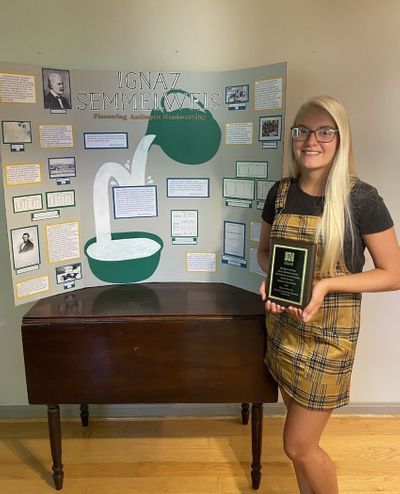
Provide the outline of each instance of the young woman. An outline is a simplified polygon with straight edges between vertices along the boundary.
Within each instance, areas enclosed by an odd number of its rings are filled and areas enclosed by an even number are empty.
[[[287,411],[284,432],[284,446],[286,454],[292,460],[301,494],[338,494],[338,487],[335,467],[329,456],[319,445],[321,435],[333,409],[349,403],[349,388],[359,328],[361,292],[389,291],[400,289],[400,251],[391,217],[376,189],[356,178],[353,161],[350,125],[342,104],[331,96],[314,97],[304,104],[298,112],[291,130],[292,144],[292,160],[289,177],[275,184],[268,195],[262,215],[262,225],[258,253],[259,264],[267,273],[271,238],[288,239],[317,244],[316,263],[311,301],[303,310],[293,307],[284,307],[267,300],[265,282],[259,289],[266,306],[267,346],[265,362],[279,386]],[[363,272],[365,246],[368,250],[374,263],[374,269]]]

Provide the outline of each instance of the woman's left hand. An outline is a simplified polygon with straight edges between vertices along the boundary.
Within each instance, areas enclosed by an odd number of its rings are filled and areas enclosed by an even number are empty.
[[[316,314],[320,308],[323,302],[325,296],[328,292],[328,281],[326,278],[315,283],[313,289],[311,298],[309,304],[302,310],[298,308],[292,307],[287,308],[288,312],[293,316],[300,322],[307,322],[311,320]]]

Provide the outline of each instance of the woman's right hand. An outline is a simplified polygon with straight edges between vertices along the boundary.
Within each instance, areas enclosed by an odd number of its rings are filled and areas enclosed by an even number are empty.
[[[284,312],[286,309],[286,307],[280,305],[270,301],[267,297],[266,288],[266,282],[267,281],[263,280],[260,286],[259,291],[261,298],[265,303],[265,308],[267,312],[271,312],[275,314]]]

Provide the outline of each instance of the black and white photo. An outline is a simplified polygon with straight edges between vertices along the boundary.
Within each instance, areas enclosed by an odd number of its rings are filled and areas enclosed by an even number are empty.
[[[242,85],[229,86],[225,87],[225,103],[228,104],[245,103],[249,101],[249,84],[240,84]]]
[[[31,121],[2,121],[2,128],[3,144],[15,144],[32,143]]]
[[[77,280],[82,279],[82,270],[81,263],[72,263],[74,264],[69,264],[61,266],[56,267],[56,274],[57,284],[67,283],[73,281]]]
[[[13,255],[14,267],[17,271],[21,269],[40,264],[40,253],[38,233],[38,225],[13,229],[11,229],[11,238]]]
[[[276,141],[281,139],[282,121],[282,115],[278,116],[266,116],[260,117],[259,122],[259,141]]]
[[[48,162],[49,178],[52,179],[57,178],[76,177],[76,166],[75,157],[57,157],[55,158],[48,158]]]
[[[44,104],[44,108],[62,110],[71,109],[71,97],[70,76],[68,70],[60,69],[42,68]]]

